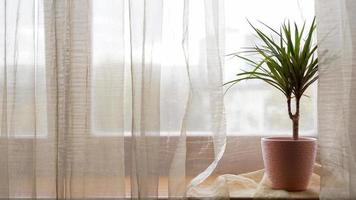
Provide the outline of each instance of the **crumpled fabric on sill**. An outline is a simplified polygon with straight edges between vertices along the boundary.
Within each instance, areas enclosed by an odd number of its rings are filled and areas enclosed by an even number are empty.
[[[232,197],[269,198],[318,198],[320,189],[320,171],[321,167],[319,164],[315,164],[313,173],[307,190],[300,192],[290,192],[283,190],[273,190],[270,186],[270,182],[264,172],[264,169],[238,175],[228,174],[221,175],[217,177],[212,181],[207,180],[198,186],[190,189],[188,192],[188,197],[216,197],[227,198]]]

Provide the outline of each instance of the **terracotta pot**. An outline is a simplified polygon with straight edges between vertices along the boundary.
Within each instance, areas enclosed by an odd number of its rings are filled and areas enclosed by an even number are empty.
[[[316,138],[300,137],[297,141],[290,137],[266,137],[268,138],[261,138],[262,152],[266,173],[270,181],[273,189],[281,189],[289,191],[302,191],[307,189],[311,175],[312,175],[316,155],[317,143]]]

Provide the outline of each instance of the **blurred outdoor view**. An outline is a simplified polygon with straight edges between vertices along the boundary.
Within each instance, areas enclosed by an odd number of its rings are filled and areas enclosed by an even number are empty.
[[[274,88],[260,81],[250,80],[235,85],[225,96],[225,100],[228,134],[257,135],[291,135],[291,121],[288,116],[286,99],[282,93]],[[281,24],[286,20],[295,21],[301,26],[304,21],[311,23],[314,16],[314,1],[306,0],[273,0],[267,1],[255,0],[243,1],[225,0],[225,15],[226,33],[225,37],[226,43],[225,48],[227,54],[242,51],[241,47],[246,47],[261,43],[254,34],[253,30],[248,23],[247,19],[257,27],[264,28],[260,21],[278,30]],[[307,97],[302,97],[300,124],[301,134],[313,135],[316,134],[316,83],[306,93]],[[243,60],[236,58],[226,57],[225,62],[225,82],[234,79],[234,75],[240,72],[241,69],[249,69],[249,67]]]
[[[0,127],[4,130],[6,126],[7,131],[0,131],[0,133],[10,137],[19,136],[42,137],[47,135],[47,103],[45,69],[44,17],[43,6],[43,2],[35,1],[6,1],[6,13],[4,3],[0,3],[0,27],[7,27],[1,29],[0,34]],[[34,13],[31,12],[29,8],[34,8]]]
[[[92,45],[92,116],[92,134],[99,136],[112,135],[117,135],[121,132],[129,132],[131,128],[131,90],[129,54],[129,34],[127,9],[124,14],[117,11],[123,1],[111,1],[110,5],[99,0],[93,0]],[[9,127],[14,135],[30,136],[34,134],[34,115],[38,115],[36,123],[38,135],[46,135],[46,127],[47,121],[46,106],[45,52],[43,18],[43,11],[41,5],[35,28],[31,16],[19,19],[17,49],[12,49],[11,44],[15,42],[13,37],[16,27],[8,24],[7,34],[8,54],[18,51],[16,59],[7,59],[9,95],[6,97],[15,105],[8,105],[7,109],[10,114],[8,120],[11,120],[11,115],[17,115],[17,126]],[[231,89],[225,96],[225,106],[227,130],[227,135],[285,135],[291,133],[291,123],[287,113],[287,106],[285,98],[280,92],[260,81],[242,82]],[[248,24],[247,19],[260,28],[259,20],[277,29],[284,20],[296,21],[301,24],[305,21],[310,22],[314,15],[314,1],[310,0],[251,0],[245,1],[225,0],[225,54],[241,51],[242,48],[258,42],[251,28]],[[185,108],[187,83],[186,76],[186,68],[181,43],[181,33],[182,13],[176,12],[181,10],[183,1],[174,1],[164,6],[164,19],[171,18],[172,20],[163,21],[164,29],[162,35],[162,48],[170,50],[162,52],[161,75],[161,132],[179,132]],[[316,85],[314,84],[307,92],[308,97],[304,97],[301,104],[301,135],[316,135]],[[224,82],[232,80],[239,71],[248,67],[241,59],[225,57],[224,70]],[[193,111],[191,116],[196,123],[190,125],[190,131],[203,133],[209,129],[207,123],[209,116],[199,111]],[[193,37],[191,45],[195,45],[196,56],[192,56],[192,62],[199,70],[199,64],[204,63],[205,57],[200,56],[199,51],[205,48],[203,40],[204,35],[197,34]],[[3,88],[4,78],[4,50],[0,49],[0,94],[4,94]],[[207,105],[206,99],[197,97],[195,104]],[[4,33],[0,33],[0,46],[4,45]],[[197,22],[204,17],[201,13],[195,13]],[[4,25],[4,18],[0,17],[0,26]],[[204,24],[195,28],[204,30]],[[37,111],[33,109],[33,104],[37,104]],[[36,86],[36,94],[31,93]],[[26,11],[25,7],[21,9],[21,13]],[[33,29],[39,30],[35,35]],[[9,9],[15,5],[9,4]],[[0,123],[3,121],[0,114]]]
[[[112,51],[121,47],[129,47],[128,27],[127,13],[124,13],[126,19],[120,19],[120,13],[114,12],[115,5],[99,4],[99,1],[94,1],[93,41],[93,67],[93,133],[99,135],[112,135],[119,131],[129,131],[131,127],[130,122],[130,103],[128,49],[125,50],[125,56],[119,57],[120,51]],[[225,104],[227,131],[227,135],[291,135],[291,122],[288,116],[285,97],[277,90],[259,81],[242,82],[231,89],[225,96]],[[183,94],[187,86],[185,76],[186,70],[181,43],[181,30],[176,26],[181,27],[182,19],[181,9],[183,1],[175,1],[163,5],[163,19],[162,41],[161,66],[161,133],[167,132],[171,135],[179,134],[181,127],[181,119],[184,114],[184,107],[186,100]],[[301,24],[305,21],[310,23],[314,16],[314,2],[310,0],[272,0],[268,1],[258,0],[241,1],[231,0],[225,0],[225,54],[241,51],[243,47],[259,43],[254,34],[252,28],[248,25],[247,19],[260,28],[259,20],[277,29],[286,19]],[[316,135],[316,89],[315,84],[307,92],[308,97],[303,97],[301,105],[301,135]],[[204,37],[209,37],[198,31],[190,30],[193,36],[190,42],[192,54],[189,61],[198,66],[196,70],[204,70],[206,55],[198,52],[206,49]],[[198,109],[193,109],[190,116],[195,123],[190,125],[188,134],[209,132],[209,116]],[[235,74],[248,67],[242,60],[225,56],[224,78],[225,82],[233,79]],[[194,28],[204,30],[204,24],[200,21],[205,19],[199,8],[194,8],[196,1],[192,1],[190,6]],[[191,105],[200,105],[208,107],[207,99],[197,97]],[[127,36],[125,40],[119,41],[116,36],[122,34]],[[117,25],[117,19],[126,22],[121,27]],[[118,103],[122,97],[126,96],[124,104]],[[120,77],[119,73],[126,73],[124,80]],[[121,87],[125,87],[125,93],[120,93]],[[123,120],[122,112],[128,113]]]

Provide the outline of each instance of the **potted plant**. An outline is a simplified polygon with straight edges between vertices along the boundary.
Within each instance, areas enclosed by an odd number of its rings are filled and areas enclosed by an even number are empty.
[[[262,23],[270,33],[267,33],[249,23],[260,40],[263,44],[245,48],[246,51],[230,54],[244,60],[252,66],[251,70],[237,74],[235,79],[224,84],[229,86],[227,91],[234,85],[243,80],[257,79],[262,81],[279,90],[286,97],[287,105],[287,112],[292,123],[293,137],[267,137],[261,139],[262,152],[266,173],[274,189],[282,189],[290,191],[297,191],[306,190],[312,173],[316,155],[316,150],[317,142],[315,138],[303,137],[299,137],[300,100],[308,87],[318,79],[318,59],[316,55],[317,45],[313,44],[312,39],[316,28],[315,17],[310,26],[306,27],[305,22],[301,28],[295,23],[291,26],[289,22],[282,23],[280,30],[276,30],[267,25]],[[255,62],[250,56],[252,52],[255,58],[256,54],[261,60]],[[295,102],[294,106],[291,101]]]

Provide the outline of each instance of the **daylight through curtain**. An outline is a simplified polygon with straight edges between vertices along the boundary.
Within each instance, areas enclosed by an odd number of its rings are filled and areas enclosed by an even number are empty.
[[[356,193],[356,117],[356,70],[355,61],[356,41],[356,2],[347,0],[318,0],[316,6],[316,13],[318,25],[318,51],[320,64],[318,90],[318,124],[320,159],[322,168],[320,199],[356,199]]]
[[[115,0],[0,0],[0,191],[0,198],[50,198],[57,199],[116,198],[122,197],[138,199],[151,197],[155,199],[159,196],[184,197],[188,191],[212,174],[225,149],[225,126],[222,85],[223,47],[223,27],[222,2],[215,0],[186,1],[136,0],[119,1]]]

